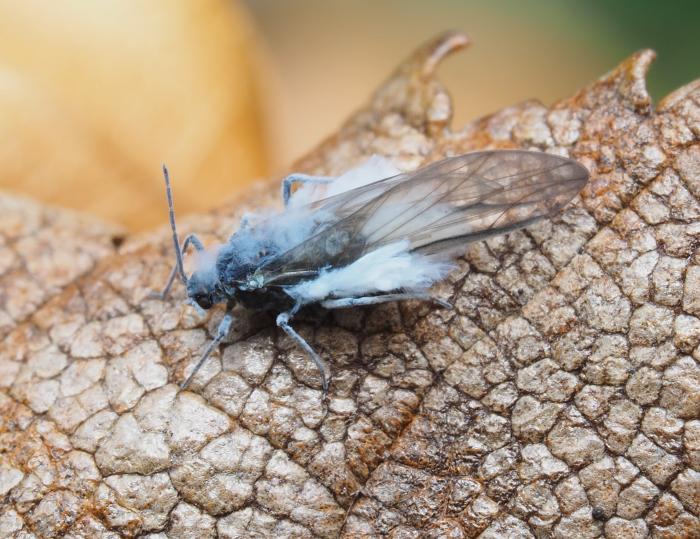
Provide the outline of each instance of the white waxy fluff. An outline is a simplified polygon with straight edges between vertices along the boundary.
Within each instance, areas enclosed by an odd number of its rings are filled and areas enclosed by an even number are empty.
[[[195,270],[201,278],[205,278],[210,281],[214,282],[218,279],[218,275],[216,265],[218,254],[223,246],[222,244],[218,244],[210,247],[210,248],[200,251],[196,251],[194,259],[195,265]]]
[[[434,283],[443,278],[450,270],[452,266],[441,261],[408,252],[409,241],[400,241],[379,248],[363,256],[354,262],[342,268],[322,270],[317,278],[293,286],[287,289],[287,293],[302,304],[311,303],[332,297],[361,297],[383,292],[390,292],[400,290],[418,291],[427,289]]]
[[[394,176],[400,173],[391,161],[379,155],[373,155],[363,163],[351,169],[334,179],[331,183],[323,184],[306,183],[301,186],[290,196],[290,206],[296,207],[305,205],[315,201],[330,197],[380,180]]]
[[[265,211],[244,216],[245,225],[232,235],[227,244],[220,246],[221,252],[235,252],[239,262],[255,264],[259,261],[261,250],[269,256],[280,254],[302,243],[318,230],[319,225],[325,225],[334,221],[335,217],[332,213],[318,209],[310,212],[306,204],[395,175],[399,172],[389,160],[375,155],[360,165],[338,177],[331,184],[306,184],[297,189],[290,199],[290,206],[281,212]],[[202,277],[210,268],[215,270],[215,259],[204,254],[198,264],[198,270],[203,270]]]

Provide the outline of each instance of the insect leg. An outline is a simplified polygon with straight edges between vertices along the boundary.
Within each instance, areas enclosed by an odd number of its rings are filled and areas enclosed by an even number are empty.
[[[215,337],[209,344],[193,369],[185,381],[180,386],[182,390],[186,389],[195,375],[214,350],[227,335],[231,327],[233,320],[233,315],[229,312],[227,312],[222,319],[217,329],[217,332]]]
[[[292,311],[281,313],[276,320],[277,325],[285,331],[313,360],[321,375],[323,391],[324,396],[327,395],[330,377],[330,373],[326,364],[318,354],[288,323],[291,317],[295,314],[294,308]]]
[[[149,294],[149,298],[163,300],[167,297],[178,273],[178,266],[176,262],[171,271],[165,286],[161,292],[153,292]],[[203,245],[199,239],[193,234],[191,234],[186,237],[180,250],[180,254],[184,255],[190,243],[192,243],[198,251],[204,250]]]
[[[293,173],[282,180],[282,195],[285,208],[288,205],[291,194],[292,185],[296,183],[306,184],[304,183],[321,184],[332,182],[335,178],[322,176],[315,176],[298,173]]]
[[[412,300],[431,301],[446,309],[452,309],[452,305],[438,298],[425,293],[395,293],[376,296],[359,297],[335,299],[321,301],[320,305],[327,309],[340,309],[358,306],[372,305],[395,301]]]

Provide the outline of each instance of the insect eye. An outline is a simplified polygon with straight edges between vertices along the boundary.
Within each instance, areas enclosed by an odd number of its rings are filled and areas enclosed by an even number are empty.
[[[212,307],[212,303],[211,298],[207,295],[203,294],[199,294],[194,297],[195,302],[203,309],[208,309]]]

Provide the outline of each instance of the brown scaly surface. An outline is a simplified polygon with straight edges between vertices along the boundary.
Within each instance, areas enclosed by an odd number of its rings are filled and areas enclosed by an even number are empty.
[[[310,362],[262,316],[239,315],[234,333],[185,393],[176,389],[222,315],[218,309],[205,320],[183,304],[181,286],[169,303],[143,299],[164,282],[172,259],[167,231],[130,240],[119,255],[108,257],[82,278],[93,261],[109,253],[109,233],[76,227],[73,255],[33,264],[47,252],[60,253],[69,225],[48,218],[25,230],[0,219],[4,248],[1,304],[6,337],[0,348],[0,537],[383,537],[700,537],[700,84],[687,85],[653,108],[643,80],[654,53],[643,50],[573,97],[548,108],[534,101],[517,105],[452,131],[450,99],[433,74],[442,56],[467,44],[464,35],[448,34],[421,48],[379,89],[370,103],[298,165],[305,172],[338,173],[376,152],[390,157],[404,168],[480,148],[523,147],[572,156],[590,168],[593,180],[580,197],[556,219],[467,248],[461,268],[436,292],[456,305],[452,312],[414,303],[337,313],[299,327],[331,363],[334,377],[328,404],[322,404],[319,378]],[[277,183],[252,188],[249,199],[188,221],[182,228],[203,233],[207,240],[226,238],[244,208],[268,204],[277,198]],[[10,309],[18,284],[42,282],[39,272],[49,267],[69,278],[42,291],[25,310]],[[41,249],[25,238],[44,237]]]

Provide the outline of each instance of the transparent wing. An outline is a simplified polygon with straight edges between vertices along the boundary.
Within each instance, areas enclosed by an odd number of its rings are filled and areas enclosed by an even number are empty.
[[[342,267],[381,246],[403,240],[409,241],[411,251],[431,255],[449,254],[464,244],[517,229],[557,212],[571,200],[585,184],[588,178],[588,171],[576,161],[540,152],[502,150],[471,153],[442,160],[412,172],[402,174],[363,186],[311,204],[303,210],[318,213],[321,226],[305,241],[267,261],[258,270],[266,284],[287,284],[296,280],[295,276],[308,275],[325,267]]]

